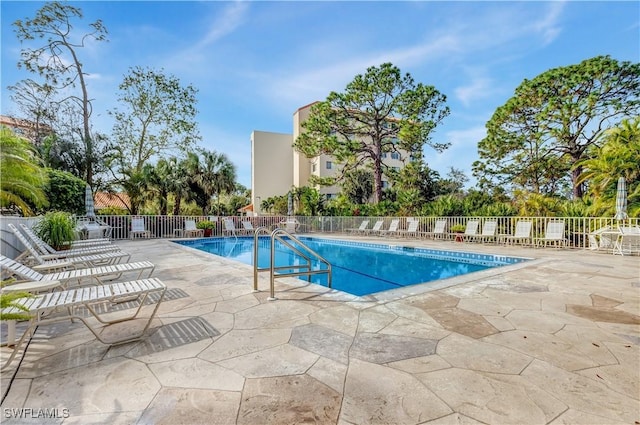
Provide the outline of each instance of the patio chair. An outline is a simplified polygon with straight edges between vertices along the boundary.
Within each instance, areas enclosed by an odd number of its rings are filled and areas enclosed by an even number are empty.
[[[124,257],[130,258],[130,254],[123,251],[111,251],[100,253],[88,254],[81,256],[66,257],[60,254],[48,255],[41,255],[20,231],[12,224],[8,224],[9,228],[24,246],[26,250],[19,258],[24,256],[27,260],[30,259],[36,263],[32,268],[39,271],[72,268],[82,265],[87,266],[94,266],[106,264],[114,264],[120,261]]]
[[[17,276],[21,279],[29,281],[53,281],[57,280],[62,283],[62,287],[66,289],[71,281],[76,281],[80,286],[82,279],[92,279],[97,285],[104,285],[103,279],[117,279],[124,273],[138,272],[136,279],[140,279],[146,270],[148,278],[150,277],[155,268],[154,264],[148,261],[135,262],[76,269],[59,271],[43,274],[32,268],[0,254],[0,266],[3,275],[3,279],[12,276]]]
[[[478,235],[477,232],[479,225],[479,220],[473,219],[467,221],[464,233],[460,236],[462,236],[462,241],[468,241]]]
[[[565,230],[565,221],[549,221],[546,226],[545,233],[544,237],[538,238],[533,239],[535,246],[546,246],[549,242],[559,247],[561,245],[566,247],[566,240],[564,236]]]
[[[198,229],[196,226],[195,220],[185,220],[184,224],[183,235],[185,237],[204,237],[204,229]]]
[[[384,220],[378,220],[374,225],[371,229],[367,230],[366,229],[362,232],[365,234],[378,234],[382,229],[383,223],[384,225]]]
[[[399,224],[400,220],[398,219],[392,219],[388,229],[387,230],[381,229],[378,233],[379,236],[392,235],[397,235],[399,230]]]
[[[19,225],[23,233],[28,237],[35,247],[42,254],[45,259],[65,257],[70,257],[94,254],[112,251],[121,251],[120,247],[108,241],[103,244],[87,244],[86,247],[80,246],[65,250],[56,250],[43,240],[36,235],[29,227],[22,223]]]
[[[479,240],[484,243],[486,241],[496,241],[497,220],[486,220],[483,224],[481,233],[470,237],[471,240]]]
[[[369,220],[363,220],[360,224],[358,228],[353,228],[347,229],[346,228],[347,232],[358,234],[363,233],[365,233],[369,224]]]
[[[616,239],[613,251],[613,255],[619,254],[624,256],[626,252],[631,255],[635,253],[640,253],[640,227],[636,226],[619,226],[620,235]]]
[[[77,319],[83,322],[99,341],[105,344],[111,345],[134,341],[140,339],[147,331],[164,297],[166,290],[165,284],[156,278],[108,284],[99,288],[79,288],[42,294],[29,298],[16,299],[15,304],[23,306],[27,311],[14,307],[4,308],[2,314],[25,313],[30,316],[29,324],[20,338],[16,343],[11,354],[2,366],[1,370],[6,369],[16,356],[27,337],[33,333],[36,327],[62,321]],[[133,334],[126,334],[114,340],[106,340],[98,331],[88,320],[83,314],[78,314],[86,309],[102,324],[107,325],[136,319],[141,311],[144,304],[151,294],[159,294],[157,301],[142,330]],[[123,300],[130,301],[132,298],[138,302],[138,307],[133,313],[123,317],[118,317],[107,320],[97,313],[98,308],[106,310],[105,314],[114,313],[110,308],[113,304]]]
[[[502,243],[509,244],[525,244],[531,242],[532,221],[527,221],[519,220],[516,224],[515,230],[513,235],[504,234],[499,236]]]
[[[223,235],[228,233],[233,235],[236,236],[236,228],[233,220],[228,218],[223,220],[224,224]]]
[[[254,233],[256,229],[250,221],[245,221],[247,220],[243,221],[242,220],[243,229],[243,233],[248,235],[250,234],[254,234]]]
[[[151,238],[151,232],[146,229],[144,219],[140,217],[132,217],[131,220],[131,224],[130,239],[133,239],[137,237],[147,238]]]
[[[419,221],[415,220],[408,220],[408,225],[406,230],[399,231],[398,233],[399,235],[404,237],[408,237],[412,235],[415,237],[418,233]]]
[[[445,232],[447,224],[447,221],[444,219],[440,219],[438,220],[437,220],[434,226],[433,231],[429,232],[425,232],[421,233],[426,237],[430,237],[434,239],[439,238],[444,238],[446,234]]]

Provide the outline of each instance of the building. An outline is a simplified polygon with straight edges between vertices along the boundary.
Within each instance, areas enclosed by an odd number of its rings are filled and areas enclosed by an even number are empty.
[[[50,126],[48,125],[18,118],[2,115],[0,115],[0,125],[9,128],[17,135],[27,139],[33,143],[42,139],[42,137],[51,134],[53,132]]]
[[[322,177],[332,177],[340,171],[340,166],[331,155],[323,155],[313,158],[309,158],[293,149],[293,143],[302,132],[302,124],[309,116],[311,108],[315,102],[295,110],[293,117],[293,134],[276,133],[254,130],[251,135],[251,174],[252,202],[254,214],[260,214],[260,202],[270,197],[284,195],[294,187],[310,186],[311,176]],[[387,166],[400,170],[405,164],[408,154],[395,153],[383,154],[383,160]],[[340,192],[340,186],[318,187],[319,192],[329,199],[336,197]],[[389,183],[383,178],[383,188]]]

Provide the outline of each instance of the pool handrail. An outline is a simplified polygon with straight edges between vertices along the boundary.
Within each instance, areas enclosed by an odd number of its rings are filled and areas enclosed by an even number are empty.
[[[307,276],[309,281],[311,281],[311,275],[325,273],[327,274],[327,284],[330,289],[332,286],[332,269],[331,265],[327,260],[284,229],[280,228],[274,229],[270,234],[270,264],[269,268],[258,268],[258,245],[260,233],[268,234],[269,229],[265,227],[258,227],[254,233],[254,245],[253,249],[254,257],[254,291],[258,291],[258,273],[262,271],[270,271],[270,297],[267,299],[271,301],[278,299],[275,296],[275,277],[284,277]],[[275,266],[275,241],[276,239],[305,260],[307,264],[279,266]],[[314,257],[319,261],[326,265],[327,269],[312,270],[312,260],[310,256]],[[295,269],[305,269],[307,270],[285,273],[276,273],[277,270],[285,270]],[[303,253],[299,248],[293,245],[290,241],[297,243],[307,254]]]

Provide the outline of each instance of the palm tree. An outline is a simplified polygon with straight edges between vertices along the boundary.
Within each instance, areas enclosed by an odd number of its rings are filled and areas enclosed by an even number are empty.
[[[612,214],[615,208],[616,189],[618,177],[624,177],[628,188],[629,215],[636,216],[640,214],[640,169],[638,165],[640,161],[640,116],[631,120],[625,119],[619,125],[604,132],[602,136],[602,143],[600,147],[592,151],[589,158],[579,162],[576,166],[581,166],[584,171],[579,178],[578,183],[588,182],[590,193],[593,199],[593,207],[595,214]]]
[[[149,201],[158,200],[159,204],[159,215],[167,215],[168,207],[168,196],[170,189],[169,168],[168,162],[164,159],[160,159],[156,165],[145,164],[142,169],[142,177],[145,182],[146,190],[144,194],[145,200]]]
[[[211,200],[215,195],[219,204],[221,194],[226,193],[231,193],[235,189],[236,171],[235,167],[229,160],[225,154],[219,154],[214,151],[208,151],[204,150],[199,151],[203,158],[198,158],[197,166],[194,171],[193,181],[199,186],[207,197],[207,201],[204,207],[204,215],[208,215],[211,209]],[[220,204],[217,209],[220,210]]]
[[[9,128],[1,127],[0,132],[0,167],[2,174],[0,181],[0,206],[5,207],[17,207],[25,216],[34,214],[30,205],[41,208],[49,203],[43,189],[47,180],[47,176],[43,168],[39,167],[39,160],[36,156],[34,149],[28,141],[17,136]]]
[[[181,160],[179,160],[175,157],[172,157],[167,161],[168,173],[167,177],[169,186],[169,190],[174,196],[173,215],[175,216],[180,215],[181,205],[182,201],[190,199],[189,180],[190,182],[189,167],[189,158]]]

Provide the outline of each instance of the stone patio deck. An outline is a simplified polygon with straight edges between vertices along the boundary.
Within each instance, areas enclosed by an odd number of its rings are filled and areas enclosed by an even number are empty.
[[[640,262],[638,257],[624,257],[586,251],[508,247],[438,241],[392,241],[398,244],[532,257],[533,261],[441,281],[436,286],[419,285],[375,296],[357,297],[291,279],[277,283],[277,301],[268,301],[268,276],[260,278],[260,292],[252,292],[252,267],[160,240],[118,241],[125,250],[133,254],[132,261],[147,259],[157,264],[155,273],[169,288],[148,337],[139,342],[110,347],[99,343],[81,323],[64,323],[38,328],[20,365],[18,361],[0,375],[3,397],[0,422],[50,424],[393,424],[640,424]],[[128,332],[139,323],[129,322],[109,327],[104,332]],[[56,416],[45,420],[37,414]]]

